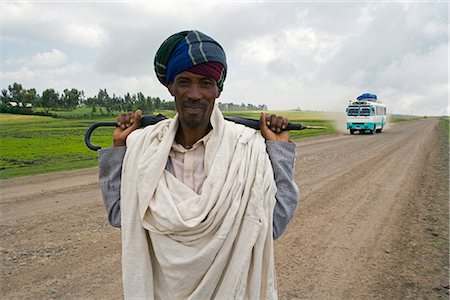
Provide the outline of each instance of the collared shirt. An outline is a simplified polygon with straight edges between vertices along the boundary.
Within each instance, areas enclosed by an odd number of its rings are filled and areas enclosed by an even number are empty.
[[[198,194],[201,194],[202,187],[203,183],[206,178],[205,165],[204,161],[205,149],[206,144],[211,136],[211,132],[210,132],[194,144],[191,148],[187,149],[181,145],[174,141],[169,156],[168,165],[167,163],[166,169],[180,181],[188,186]]]

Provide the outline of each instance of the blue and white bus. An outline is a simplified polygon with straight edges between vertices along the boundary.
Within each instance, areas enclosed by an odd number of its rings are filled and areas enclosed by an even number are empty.
[[[346,125],[350,132],[350,134],[354,134],[357,130],[361,133],[369,132],[371,134],[376,133],[381,133],[386,123],[386,106],[383,104],[377,101],[377,96],[373,94],[366,93],[359,96],[356,101],[350,101],[348,106],[346,110],[347,112],[347,118]]]

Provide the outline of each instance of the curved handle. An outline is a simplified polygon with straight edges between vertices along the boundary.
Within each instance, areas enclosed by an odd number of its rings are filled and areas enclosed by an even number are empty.
[[[85,143],[88,148],[92,150],[97,151],[102,148],[100,146],[96,146],[91,143],[90,138],[93,131],[97,128],[101,126],[114,127],[118,126],[117,125],[116,122],[113,122],[106,121],[102,122],[97,122],[91,125],[86,132],[85,137]]]
[[[86,132],[85,137],[85,143],[88,148],[94,151],[97,151],[102,148],[100,146],[96,146],[91,143],[90,138],[93,131],[97,128],[102,126],[111,127],[117,127],[117,123],[112,121],[103,121],[101,122],[97,122],[91,125]],[[153,115],[148,115],[142,116],[141,121],[141,128],[149,125],[153,125],[165,119],[167,119],[167,117],[161,114],[159,114],[155,116]]]

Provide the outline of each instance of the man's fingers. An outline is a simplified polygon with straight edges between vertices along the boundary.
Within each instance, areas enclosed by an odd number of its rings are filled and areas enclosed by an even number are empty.
[[[273,132],[277,132],[277,116],[274,114],[273,113],[270,117],[270,123],[271,123],[269,127],[270,127],[270,128]]]
[[[140,128],[141,124],[141,120],[142,114],[141,110],[137,109],[136,112],[128,112],[119,114],[116,118],[116,122],[118,126],[115,130],[113,136],[114,146],[126,146],[126,140],[129,134],[136,129]]]
[[[261,130],[265,129],[266,125],[267,126],[266,122],[266,118],[267,118],[265,113],[263,112],[260,113],[259,126]]]
[[[259,126],[260,124],[261,133],[266,140],[277,140],[283,142],[289,142],[289,131],[284,131],[287,127],[288,123],[288,119],[281,116],[278,116],[274,114],[268,115],[262,112],[260,114]]]
[[[118,115],[117,120],[117,124],[120,128],[125,129],[125,113],[120,113],[122,114]]]
[[[283,118],[282,123],[281,129],[284,130],[287,128],[289,122],[287,118]]]
[[[288,119],[281,116],[278,116],[274,114],[270,115],[265,115],[266,122],[265,125],[272,131],[276,133],[279,133],[287,128],[288,122],[289,122]]]
[[[133,125],[132,124],[133,129],[135,129],[140,128],[141,122],[142,112],[139,108],[134,114],[132,121]]]
[[[278,133],[282,131],[283,117],[279,116],[277,116],[276,123],[276,132]]]
[[[127,112],[125,120],[125,126],[128,128],[132,125],[133,121],[134,114],[131,112]]]
[[[119,114],[116,118],[116,122],[119,127],[124,130],[131,127],[134,129],[140,128],[141,118],[142,114],[141,110],[138,109],[135,113],[131,112],[128,112]]]

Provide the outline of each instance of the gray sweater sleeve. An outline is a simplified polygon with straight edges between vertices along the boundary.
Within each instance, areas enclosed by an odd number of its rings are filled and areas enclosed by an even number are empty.
[[[294,180],[294,170],[296,150],[296,145],[292,142],[282,142],[267,140],[266,143],[266,148],[269,155],[274,173],[274,178],[277,186],[276,199],[276,204],[274,209],[273,224],[273,235],[274,239],[279,238],[284,232],[295,213],[300,194],[299,189]]]
[[[121,227],[120,198],[121,175],[122,165],[126,150],[125,146],[121,147],[110,147],[98,150],[99,172],[99,180],[101,192],[103,197],[104,205],[108,215],[108,219],[111,225],[115,227]]]
[[[275,240],[282,235],[294,214],[299,197],[299,190],[294,180],[295,144],[290,142],[266,141],[267,151],[271,160],[277,189],[276,196],[276,204],[274,209],[273,224],[273,235]],[[108,216],[109,221],[113,227],[121,227],[120,202],[120,189],[122,162],[126,151],[126,147],[111,147],[98,150],[99,166],[99,181],[104,203]]]

